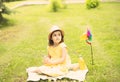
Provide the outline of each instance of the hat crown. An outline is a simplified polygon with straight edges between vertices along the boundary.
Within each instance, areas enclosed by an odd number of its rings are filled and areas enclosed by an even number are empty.
[[[58,26],[54,26],[50,29],[50,33],[51,33],[57,30],[61,30]]]

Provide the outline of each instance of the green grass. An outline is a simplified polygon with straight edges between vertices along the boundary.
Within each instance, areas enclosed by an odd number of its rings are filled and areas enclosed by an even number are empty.
[[[4,17],[10,20],[7,24],[8,25],[0,25],[0,78],[0,82],[26,82],[27,76],[27,72],[26,74],[25,69],[28,67],[34,66],[38,66],[42,65],[42,60],[43,56],[47,54],[47,40],[49,29],[52,25],[59,25],[65,32],[65,42],[68,47],[68,50],[71,57],[73,63],[78,62],[78,57],[81,53],[84,58],[88,67],[89,71],[86,78],[86,82],[116,82],[120,81],[120,68],[120,56],[119,58],[120,52],[120,46],[119,48],[120,42],[120,15],[120,10],[119,12],[120,7],[120,3],[101,3],[99,7],[100,8],[88,10],[86,9],[84,4],[75,4],[67,5],[67,9],[60,10],[60,11],[55,13],[49,12],[48,13],[47,6],[45,5],[27,6],[15,9],[16,13],[9,15],[4,15]],[[86,31],[87,25],[88,27],[89,25],[93,35],[93,44],[94,61],[95,65],[92,66],[91,63],[90,46],[85,43],[85,41],[81,41],[80,36]],[[12,3],[8,3],[8,5],[12,6]]]

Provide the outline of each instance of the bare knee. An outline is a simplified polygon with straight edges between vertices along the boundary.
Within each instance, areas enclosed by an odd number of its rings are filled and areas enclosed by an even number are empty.
[[[40,75],[41,72],[39,67],[38,67],[32,72],[37,73],[39,73]]]

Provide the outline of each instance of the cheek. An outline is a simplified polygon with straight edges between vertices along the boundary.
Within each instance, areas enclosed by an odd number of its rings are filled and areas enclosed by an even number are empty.
[[[52,37],[52,40],[55,40],[55,37]]]

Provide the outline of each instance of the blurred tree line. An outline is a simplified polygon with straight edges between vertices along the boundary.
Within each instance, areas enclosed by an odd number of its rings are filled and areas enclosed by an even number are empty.
[[[66,3],[65,5],[65,0],[49,0],[50,2],[49,6],[50,10],[51,11],[56,12],[60,9],[63,9],[67,7]],[[11,10],[5,6],[3,2],[9,2],[18,1],[22,1],[20,0],[0,0],[0,22],[4,19],[3,14],[10,14],[11,12]],[[86,0],[86,7],[89,9],[98,7],[99,3],[99,0]]]
[[[0,0],[0,23],[3,19],[3,15],[1,14],[10,14],[10,10],[3,4],[3,0]]]
[[[12,12],[9,8],[5,6],[4,2],[19,1],[21,0],[0,0],[0,24],[2,20],[3,22],[4,16],[3,18],[3,14],[8,14],[8,15]]]

